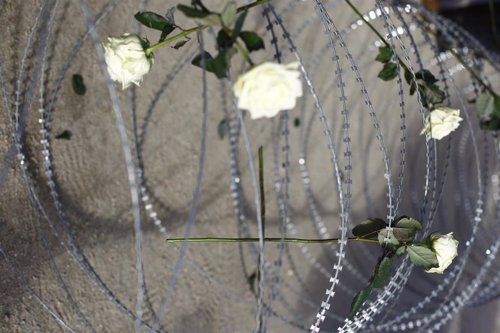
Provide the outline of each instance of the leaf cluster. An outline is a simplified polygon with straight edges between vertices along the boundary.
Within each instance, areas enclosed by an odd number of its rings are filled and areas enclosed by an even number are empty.
[[[405,80],[410,87],[409,94],[414,95],[417,91],[424,107],[434,106],[443,102],[445,98],[445,94],[436,83],[439,82],[429,70],[424,69],[415,73],[415,79],[406,66],[403,66]],[[397,77],[398,73],[398,63],[399,59],[395,56],[391,48],[387,46],[381,46],[375,60],[384,64],[383,68],[378,75],[379,78],[385,81],[390,81]]]
[[[415,81],[414,81],[411,73],[406,69],[404,75],[406,81],[410,87],[409,95],[414,95],[415,91],[418,91],[423,107],[429,107],[429,105],[435,106],[443,102],[446,96],[436,83],[438,82],[434,75],[428,70],[424,69],[420,71],[415,73]]]
[[[386,46],[382,46],[384,47],[379,47],[379,52],[376,57],[375,60],[384,64],[383,69],[379,72],[378,77],[385,81],[389,81],[396,78],[398,66],[394,59],[394,54],[390,47]]]
[[[133,16],[136,20],[145,26],[151,29],[161,31],[160,38],[158,42],[164,41],[169,34],[173,32],[177,28],[179,28],[175,23],[174,15],[176,7],[171,7],[164,16],[161,15],[154,12],[147,11],[143,12],[138,12]]]
[[[421,228],[421,224],[415,219],[405,216],[399,216],[390,229],[389,226],[383,219],[377,218],[370,218],[360,223],[353,228],[352,232],[354,236],[361,239],[378,240],[381,245],[387,248],[393,249],[405,244],[407,244],[413,241],[416,234]]]
[[[420,222],[408,216],[399,216],[391,227],[382,219],[378,218],[370,218],[355,226],[352,231],[352,234],[359,239],[372,240],[377,240],[384,250],[384,254],[379,258],[372,275],[367,286],[357,293],[352,302],[350,311],[349,318],[353,318],[368,298],[373,290],[385,286],[390,275],[394,255],[400,256],[407,252],[412,263],[425,269],[439,266],[436,254],[432,249],[432,241],[428,238],[420,242],[415,242],[415,237],[418,231],[422,229]]]
[[[478,96],[476,100],[476,107],[479,113],[480,125],[482,129],[491,130],[500,130],[500,96],[493,93],[486,92]]]
[[[243,31],[242,28],[247,15],[247,10],[239,12],[235,2],[228,2],[221,13],[209,11],[199,0],[198,3],[200,9],[183,5],[178,5],[178,9],[185,15],[200,24],[220,27],[216,37],[217,47],[217,53],[214,57],[208,52],[201,53],[193,59],[192,64],[215,74],[219,79],[227,77],[227,72],[230,66],[230,59],[237,53],[238,39],[242,40],[248,52],[256,51],[264,48],[264,43],[258,34],[252,31]]]

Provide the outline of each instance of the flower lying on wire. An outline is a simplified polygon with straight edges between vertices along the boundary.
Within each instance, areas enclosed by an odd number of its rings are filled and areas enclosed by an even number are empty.
[[[434,109],[426,119],[424,128],[422,130],[420,134],[429,133],[432,138],[439,140],[446,136],[452,132],[459,127],[460,123],[463,119],[459,116],[460,110],[447,107],[439,107]]]
[[[439,263],[439,267],[434,267],[425,271],[429,273],[434,273],[443,274],[444,270],[451,264],[453,260],[458,254],[457,247],[458,249],[458,241],[453,238],[453,233],[449,233],[445,235],[437,234],[437,233],[430,236],[431,244],[431,248],[436,255]]]
[[[416,266],[422,267],[426,272],[442,274],[457,255],[458,241],[453,238],[453,233],[449,233],[445,235],[435,233],[419,241],[415,241],[416,233],[422,229],[420,222],[410,217],[405,216],[401,216],[394,221],[390,227],[387,222],[379,218],[371,218],[364,221],[353,228],[352,233],[358,239],[373,242],[377,242],[383,247],[383,252],[376,265],[372,276],[369,281],[369,284],[359,292],[353,299],[349,316],[352,319],[360,309],[375,288],[381,288],[386,285],[389,279],[391,271],[393,258],[407,253],[411,262]]]
[[[270,118],[276,116],[280,111],[293,109],[295,107],[297,98],[302,96],[302,83],[300,79],[299,63],[295,62],[287,65],[265,62],[254,67],[244,74],[239,77],[233,87],[234,94],[238,99],[238,108],[248,110],[252,119],[264,117]]]
[[[107,42],[103,45],[105,52],[105,59],[107,66],[108,72],[112,80],[122,84],[122,89],[128,88],[132,83],[138,85],[142,82],[143,78],[150,70],[152,63],[152,55],[147,55],[145,49],[148,43],[138,36],[133,34],[126,33],[119,37],[109,37]]]

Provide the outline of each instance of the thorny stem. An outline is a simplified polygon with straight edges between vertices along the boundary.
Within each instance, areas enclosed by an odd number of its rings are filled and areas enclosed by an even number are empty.
[[[465,62],[457,52],[456,50],[452,48],[448,48],[448,49],[451,53],[477,81],[489,92],[493,95],[495,96],[496,94],[490,86],[484,82],[476,72]]]
[[[173,238],[165,240],[169,243],[178,243],[186,241],[192,243],[233,243],[254,242],[258,242],[260,238],[235,238],[213,237],[200,237],[198,238]],[[291,238],[264,238],[264,242],[274,242],[297,243],[336,243],[340,241],[340,238],[317,239]],[[369,243],[375,243],[379,244],[379,240],[368,239],[356,237],[348,237],[347,240],[349,241],[353,241]]]
[[[145,50],[147,56],[151,55],[152,52],[158,48],[168,44],[185,37],[191,34],[205,29],[209,27],[209,25],[202,25],[190,29],[184,30],[180,33],[164,40],[164,41],[158,43],[151,46]],[[271,0],[258,0],[254,2],[240,7],[237,10],[238,13],[269,2]],[[249,62],[251,63],[251,59]]]
[[[165,240],[169,243],[177,243],[186,241],[196,243],[232,243],[253,242],[257,242],[261,239],[257,238],[249,238],[205,237],[200,237],[196,238],[172,238]],[[340,241],[340,238],[318,239],[290,238],[264,238],[264,242],[274,242],[297,243],[336,243]],[[378,240],[368,238],[379,232],[379,230],[374,230],[369,233],[354,237],[347,237],[347,241],[355,241],[369,243],[379,243]]]
[[[391,48],[391,46],[387,41],[380,33],[363,15],[357,8],[357,7],[352,4],[350,0],[344,0],[358,16],[379,38],[387,47]],[[397,54],[395,54],[397,58],[400,65],[407,71],[409,71],[408,67]]]
[[[446,42],[434,31],[428,27],[426,25],[425,29],[427,33],[428,32],[432,34],[440,43],[446,47],[446,48],[464,67],[485,89],[493,95],[497,95],[496,94],[490,86],[483,81],[480,77],[462,58],[454,48],[448,47]],[[425,20],[425,18],[422,19]]]
[[[468,65],[465,62],[456,51],[452,48],[447,48],[452,54],[471,74],[484,88],[492,94],[496,96],[496,94],[489,85],[485,83],[473,69]],[[390,48],[391,46],[387,41],[380,33],[363,15],[357,8],[357,7],[352,4],[350,0],[345,0],[345,1],[363,22],[373,31],[386,46]],[[400,64],[405,70],[409,71],[409,68],[407,66],[397,54],[395,54]],[[439,39],[439,36],[433,31],[426,27],[426,31],[432,33],[435,37]]]
[[[184,30],[180,33],[169,38],[168,38],[161,42],[151,46],[145,50],[147,56],[148,56],[156,49],[160,47],[168,44],[182,38],[186,37],[190,34],[199,31],[203,30],[209,27],[208,25],[201,25],[203,26],[198,26],[190,29]]]

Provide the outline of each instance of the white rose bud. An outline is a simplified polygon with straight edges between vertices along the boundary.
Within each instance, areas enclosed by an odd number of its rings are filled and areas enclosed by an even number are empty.
[[[300,79],[299,63],[296,62],[285,65],[268,62],[264,62],[239,77],[233,87],[233,91],[238,100],[238,108],[248,110],[252,119],[264,117],[270,118],[276,116],[280,111],[293,109],[295,107],[297,98],[302,96],[302,83]]]
[[[146,55],[143,45],[143,41],[139,36],[132,34],[126,33],[119,37],[109,37],[107,42],[103,45],[105,52],[105,59],[109,74],[112,80],[122,84],[122,89],[127,89],[132,83],[138,85],[143,81],[143,76],[149,72],[152,64],[152,57]]]
[[[446,136],[457,128],[458,128],[460,123],[463,119],[459,115],[461,110],[445,107],[439,107],[430,112],[430,114],[426,119],[425,126],[421,132],[421,134],[428,132],[433,139],[439,140]]]
[[[452,232],[445,235],[437,234],[433,234],[430,236],[432,243],[432,249],[435,253],[438,259],[439,267],[426,270],[426,272],[430,273],[434,273],[443,274],[444,270],[451,264],[453,260],[458,254],[457,247],[458,249],[458,241],[453,238],[453,234]]]

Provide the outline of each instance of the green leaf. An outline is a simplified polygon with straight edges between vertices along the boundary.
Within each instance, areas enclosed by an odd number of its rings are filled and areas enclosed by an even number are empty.
[[[410,84],[410,90],[409,92],[410,96],[414,95],[415,92],[417,88],[417,83],[416,85],[415,81],[412,81]]]
[[[232,1],[227,3],[221,14],[221,20],[224,26],[229,27],[233,23],[236,16],[237,10],[237,6],[235,2]]]
[[[175,14],[176,7],[170,7],[164,17],[171,26],[175,29],[176,27],[174,14]],[[167,26],[162,30],[161,38],[160,36],[159,42],[165,41],[166,37],[174,30],[169,29],[171,28]],[[180,46],[176,47],[179,44],[183,42],[180,42],[176,43],[176,46],[174,46],[174,50],[179,48],[187,42],[187,41]]]
[[[414,238],[418,230],[421,230],[421,224],[417,220],[404,216],[396,221],[392,229],[393,231],[393,236],[400,242],[411,242]]]
[[[413,95],[417,89],[424,107],[428,107],[430,104],[435,105],[442,103],[445,99],[446,95],[439,87],[436,83],[438,81],[434,75],[428,70],[424,69],[414,74],[418,83],[418,87],[415,87],[415,85],[410,83],[410,95]]]
[[[373,239],[377,239],[378,235],[378,231],[386,227],[387,226],[384,220],[377,218],[370,218],[357,225],[353,228],[352,233],[355,237]]]
[[[424,267],[424,269],[428,269],[434,267],[438,267],[439,265],[437,257],[435,253],[427,247],[423,246],[416,245],[412,245],[407,247],[407,251],[409,255],[410,259],[414,265]]]
[[[70,140],[72,136],[72,132],[68,130],[65,130],[59,134],[55,136],[55,140],[56,139]]]
[[[139,38],[141,45],[144,50],[146,50],[150,47],[150,43],[149,40],[141,38]],[[153,54],[152,54],[148,57],[153,57]]]
[[[86,87],[84,83],[83,78],[80,74],[74,74],[72,77],[72,86],[75,93],[79,95],[84,95],[86,92]]]
[[[439,104],[443,102],[446,96],[444,91],[443,91],[435,84],[428,84],[427,87],[427,96],[429,100],[430,103],[434,105]]]
[[[227,77],[227,71],[229,67],[231,57],[237,52],[234,48],[222,49],[214,59],[209,53],[205,51],[203,55],[198,55],[192,60],[192,64],[198,67],[203,68],[202,63],[202,56],[205,60],[205,67],[206,71],[214,73],[219,79]]]
[[[196,66],[201,67],[202,67],[201,63],[202,57],[204,58],[205,62],[213,60],[213,58],[209,52],[205,51],[203,51],[203,53],[196,56],[193,59],[191,63]]]
[[[415,75],[417,80],[422,80],[427,84],[432,84],[438,81],[435,77],[429,70],[424,69],[414,74]]]
[[[383,80],[385,81],[389,81],[393,79],[397,76],[397,64],[392,62],[389,62],[384,65],[383,69],[379,72],[378,77]]]
[[[413,241],[415,237],[417,230],[413,229],[401,228],[393,228],[393,233],[395,238],[400,242],[407,243]]]
[[[443,102],[445,98],[445,93],[435,84],[427,84],[423,81],[419,81],[422,82],[418,84],[418,92],[420,96],[423,107],[427,107],[431,104],[434,105],[439,104]]]
[[[245,43],[246,47],[250,52],[259,50],[260,49],[264,49],[265,47],[263,40],[261,39],[259,35],[254,32],[248,31],[242,31],[239,35]]]
[[[410,89],[409,94],[412,95],[415,93],[417,86],[417,85],[416,81],[413,80],[413,76],[411,72],[407,69],[405,67],[404,71],[404,75],[406,82],[410,85]]]
[[[159,43],[165,40],[168,35],[168,33],[164,32],[162,32],[160,38],[158,42]]]
[[[418,84],[417,86],[419,95],[421,100],[422,106],[426,108],[429,106],[429,99],[427,95],[425,86],[421,84]],[[410,93],[411,95],[411,90]]]
[[[232,46],[234,42],[232,38],[233,37],[230,37],[226,30],[222,29],[218,32],[217,36],[216,41],[217,39],[217,45],[219,50],[225,49]]]
[[[391,232],[386,228],[381,230],[378,233],[378,240],[381,245],[382,245],[386,244],[384,242],[387,236],[389,236],[388,238],[387,245],[391,247],[396,247],[400,245],[399,241],[398,240],[395,236],[394,231],[395,227],[394,229],[393,227]]]
[[[406,251],[407,246],[402,246],[398,248],[395,253],[396,253],[396,255],[400,256],[404,254]]]
[[[195,8],[188,6],[180,4],[176,8],[183,13],[186,17],[193,18],[202,18],[212,13],[203,10],[199,10]]]
[[[407,83],[410,84],[412,83],[413,77],[412,73],[406,68],[404,70],[404,77]]]
[[[235,23],[232,34],[233,42],[234,42],[239,35],[243,26],[244,22],[248,12],[249,11],[245,10],[238,16],[235,22]]]
[[[377,61],[384,63],[386,63],[390,61],[393,55],[393,53],[390,47],[386,46],[383,46],[379,47],[379,52],[375,59]]]
[[[205,51],[202,51],[204,52],[194,57],[191,63],[196,66],[202,68],[203,68],[202,58],[204,60],[205,64],[205,69],[210,72],[212,72],[212,66],[213,58],[209,52]]]
[[[178,42],[173,46],[171,47],[177,50],[178,49],[184,46],[189,40],[190,39],[184,39],[186,40],[182,40]]]
[[[209,12],[209,11],[205,5],[203,4],[202,0],[192,0],[191,3],[194,7],[199,7],[202,11]]]
[[[294,127],[299,127],[301,122],[300,120],[301,119],[297,117],[295,118],[294,119]]]
[[[395,225],[397,228],[401,228],[417,230],[417,231],[422,229],[420,222],[412,218],[406,217],[402,217],[396,221]]]
[[[228,122],[226,117],[225,117],[219,122],[218,127],[218,133],[219,137],[221,140],[224,139],[228,132]]]
[[[494,100],[495,112],[494,112],[497,117],[500,117],[500,96],[498,95],[494,95]]]
[[[227,72],[230,65],[230,59],[236,52],[237,51],[233,48],[229,48],[227,49],[221,50],[218,55],[214,58],[213,64],[214,68],[214,72],[219,79],[227,77]]]
[[[433,241],[431,238],[431,235],[430,235],[425,238],[420,240],[418,244],[419,246],[423,246],[428,248],[431,249],[432,249],[432,245]],[[434,233],[433,235],[435,235]]]
[[[171,23],[164,17],[160,15],[153,12],[137,12],[134,16],[137,21],[146,26],[152,29],[158,30],[162,31],[162,36],[165,35],[165,37],[174,30],[175,30],[175,26]]]
[[[391,257],[385,256],[379,261],[379,262],[376,267],[375,270],[374,274],[372,278],[372,284],[373,288],[379,288],[383,287],[386,283],[391,271],[392,261]]]
[[[486,130],[499,130],[500,128],[500,118],[496,117],[495,117],[488,121],[481,121],[480,124],[480,128]]]
[[[495,96],[489,93],[484,93],[480,95],[479,95],[477,99],[476,100],[476,106],[479,113],[480,120],[487,121],[491,120],[495,112]],[[500,101],[498,97],[496,98]]]
[[[366,287],[357,293],[353,300],[351,304],[351,307],[349,315],[349,319],[352,319],[360,309],[364,303],[368,298],[370,295],[373,288],[371,284],[370,285]]]

